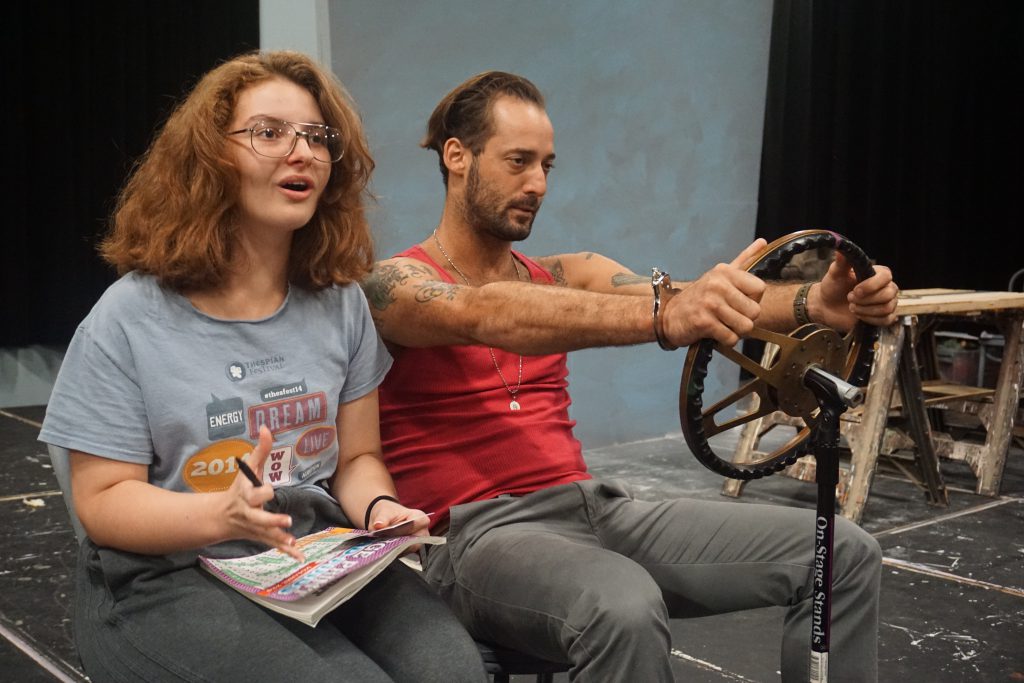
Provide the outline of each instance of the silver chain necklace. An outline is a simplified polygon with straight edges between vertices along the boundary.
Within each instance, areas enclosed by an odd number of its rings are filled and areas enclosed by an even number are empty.
[[[496,359],[493,348],[489,346],[488,350],[493,364],[500,378],[511,398],[509,405],[510,410],[519,411],[521,406],[517,399],[517,395],[520,389],[523,375],[523,356],[519,354],[518,365],[518,378],[515,387],[511,387],[504,376]],[[466,285],[472,286],[468,277],[457,267],[440,242],[436,227],[433,233],[433,239],[439,250],[453,270],[462,278]],[[510,254],[517,277],[517,281],[521,279],[519,266],[514,255]]]

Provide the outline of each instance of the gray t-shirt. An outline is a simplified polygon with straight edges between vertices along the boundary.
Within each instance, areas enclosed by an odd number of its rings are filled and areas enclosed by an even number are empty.
[[[78,328],[59,371],[39,439],[43,442],[116,460],[149,465],[149,483],[182,493],[225,490],[237,474],[235,458],[253,450],[260,426],[266,424],[274,435],[273,449],[262,470],[263,480],[276,486],[299,486],[320,489],[315,483],[333,476],[338,462],[337,413],[338,405],[362,397],[379,386],[392,362],[376,331],[361,289],[353,284],[312,292],[292,287],[282,307],[268,318],[242,321],[217,319],[197,311],[185,297],[160,285],[154,277],[130,273],[111,286]]]

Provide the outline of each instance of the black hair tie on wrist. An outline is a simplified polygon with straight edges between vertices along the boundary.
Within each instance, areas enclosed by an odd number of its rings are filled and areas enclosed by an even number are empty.
[[[397,498],[389,495],[380,495],[371,500],[366,509],[363,529],[369,529],[370,519],[372,510],[376,504],[382,500],[388,500],[396,503],[401,504]]]

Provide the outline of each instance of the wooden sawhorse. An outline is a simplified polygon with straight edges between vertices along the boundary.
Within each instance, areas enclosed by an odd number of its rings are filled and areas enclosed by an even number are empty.
[[[841,470],[837,498],[842,515],[859,524],[866,505],[879,454],[891,454],[900,449],[913,449],[923,484],[932,503],[945,506],[948,498],[939,467],[939,457],[967,462],[977,479],[976,493],[989,496],[998,495],[1021,394],[1021,383],[1024,370],[1024,293],[937,289],[902,291],[897,308],[898,322],[881,330],[863,406],[842,416],[841,433],[851,448],[850,466]],[[917,346],[934,344],[931,334],[939,320],[951,318],[981,320],[999,327],[1005,339],[1002,361],[994,390],[929,380],[923,382]],[[736,463],[749,462],[764,454],[757,450],[761,438],[776,425],[803,426],[803,421],[778,412],[744,424],[732,459]],[[948,431],[932,430],[928,409],[943,409],[977,416],[987,432],[984,444],[955,439]],[[814,481],[814,458],[805,456],[783,471],[787,475],[806,481]],[[739,497],[744,482],[729,479],[723,486],[722,494]],[[899,398],[894,401],[893,390],[899,384]]]

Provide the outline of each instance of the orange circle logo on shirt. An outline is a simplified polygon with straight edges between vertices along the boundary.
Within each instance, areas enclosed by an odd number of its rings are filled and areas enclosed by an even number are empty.
[[[182,474],[184,482],[195,492],[212,492],[223,491],[230,487],[238,472],[235,456],[241,458],[253,450],[254,445],[247,441],[235,439],[231,439],[215,443],[194,454],[185,464]]]

